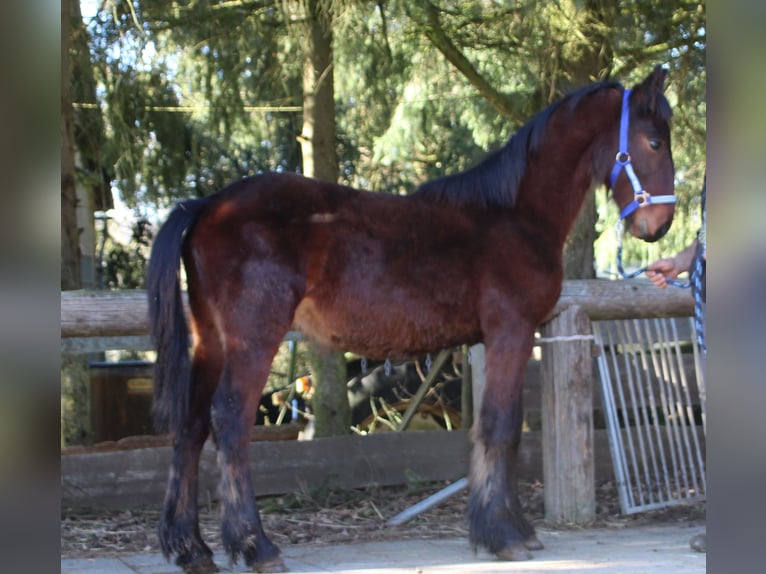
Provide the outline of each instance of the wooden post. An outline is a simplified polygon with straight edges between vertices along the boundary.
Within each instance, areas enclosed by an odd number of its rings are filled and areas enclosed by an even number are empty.
[[[486,349],[484,343],[479,343],[470,347],[471,359],[472,363],[471,366],[472,384],[473,420],[477,420],[481,406],[481,402],[486,381]]]
[[[432,386],[444,365],[452,355],[452,349],[444,349],[440,351],[425,378],[411,399],[399,425],[396,430],[399,432],[406,431],[414,416],[421,405],[428,391]]]
[[[461,426],[465,429],[469,429],[473,427],[474,415],[473,406],[474,402],[473,391],[472,354],[468,346],[462,346],[462,368],[463,378],[461,388]]]
[[[589,318],[580,306],[570,306],[543,326],[541,331],[543,348],[541,365],[544,497],[546,521],[556,524],[586,524],[595,520],[595,481],[594,477],[592,344]]]

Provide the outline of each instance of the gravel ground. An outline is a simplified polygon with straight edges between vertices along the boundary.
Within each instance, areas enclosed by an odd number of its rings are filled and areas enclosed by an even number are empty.
[[[386,520],[444,487],[447,483],[430,483],[405,486],[343,491],[322,490],[294,495],[260,498],[259,502],[265,529],[275,543],[283,547],[305,543],[326,544],[402,539],[428,539],[459,536],[467,536],[466,510],[467,490],[463,491],[401,526],[386,527]],[[118,511],[103,509],[61,508],[61,558],[86,558],[118,556],[143,552],[160,552],[156,531],[161,508],[154,507]],[[705,504],[698,503],[628,516],[621,515],[616,487],[611,483],[604,483],[597,487],[597,517],[593,527],[623,528],[628,525],[674,522],[698,524],[705,517]],[[219,535],[219,510],[216,503],[201,504],[200,524],[203,537],[217,554],[222,552]],[[543,484],[521,484],[521,499],[525,512],[534,524],[543,525]]]

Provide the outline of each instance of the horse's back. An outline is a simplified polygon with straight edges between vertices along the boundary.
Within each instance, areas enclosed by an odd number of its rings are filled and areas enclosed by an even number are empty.
[[[219,317],[222,331],[230,331],[231,324],[251,320],[257,325],[270,324],[286,330],[294,323],[312,337],[329,346],[353,350],[380,357],[431,350],[478,336],[479,328],[475,305],[475,280],[472,269],[483,231],[469,218],[456,209],[411,198],[362,191],[293,174],[265,174],[238,181],[219,192],[199,218],[187,243],[185,256],[191,301],[213,310],[209,315]]]
[[[483,290],[505,294],[508,301],[515,285],[523,288],[525,305],[518,314],[540,315],[546,311],[533,304],[533,294],[540,295],[540,285],[527,285],[535,275],[523,261],[543,258],[542,244],[531,245],[528,235],[510,220],[491,214],[476,218],[470,211],[422,197],[405,197],[362,191],[293,174],[267,174],[242,180],[221,191],[197,223],[187,251],[187,269],[191,267],[190,291],[205,292],[207,304],[215,304],[261,323],[265,319],[287,331],[292,323],[307,335],[329,347],[353,351],[371,357],[401,356],[481,340],[480,308]]]

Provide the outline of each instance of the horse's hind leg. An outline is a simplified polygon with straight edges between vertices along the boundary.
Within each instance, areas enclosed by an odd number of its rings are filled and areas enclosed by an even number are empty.
[[[176,555],[176,564],[189,574],[206,574],[219,571],[212,559],[213,553],[203,541],[199,531],[197,494],[198,484],[198,465],[201,451],[210,429],[210,408],[213,394],[218,383],[222,367],[222,351],[212,330],[208,334],[208,340],[199,336],[195,345],[191,376],[193,392],[188,419],[179,435],[174,437],[172,463],[159,534],[160,542],[165,557]]]
[[[268,538],[264,532],[256,503],[247,456],[251,429],[255,420],[260,397],[267,378],[273,357],[282,338],[281,334],[269,338],[269,343],[243,333],[245,329],[256,330],[256,322],[238,322],[240,337],[230,336],[226,338],[226,359],[219,387],[213,397],[212,422],[218,453],[218,461],[221,472],[220,492],[222,515],[222,536],[224,547],[235,563],[241,555],[248,567],[257,572],[281,572],[286,570],[278,548]]]

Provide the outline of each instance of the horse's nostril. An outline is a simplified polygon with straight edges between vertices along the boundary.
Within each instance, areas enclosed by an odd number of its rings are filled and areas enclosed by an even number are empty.
[[[641,221],[640,230],[641,234],[640,236],[644,241],[651,242],[655,242],[662,238],[666,234],[672,224],[669,222],[664,223],[658,227],[656,231],[652,235],[646,232],[647,223],[645,219]]]

